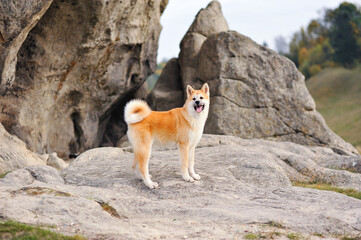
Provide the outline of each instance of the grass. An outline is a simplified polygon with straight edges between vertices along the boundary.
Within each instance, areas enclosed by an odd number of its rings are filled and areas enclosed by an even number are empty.
[[[291,233],[287,234],[287,237],[292,240],[296,240],[301,239],[301,235],[297,233]]]
[[[314,99],[316,103],[316,108],[322,115],[325,119],[329,127],[337,134],[347,141],[354,145],[359,152],[361,152],[361,66],[360,66],[352,70],[342,68],[326,69],[313,77],[306,81],[307,88]]]
[[[250,233],[244,236],[244,239],[254,240],[255,239],[273,239],[279,237],[284,236],[284,235],[278,232],[270,232],[268,233],[260,233],[258,234]],[[298,240],[302,238],[302,237],[300,234],[296,233],[290,233],[286,235],[286,237],[292,240]]]
[[[250,239],[251,240],[260,238],[256,235],[254,234],[248,234],[243,237],[246,239]]]
[[[8,173],[10,173],[10,171],[8,172],[4,172],[6,173],[0,174],[0,178],[4,178]]]
[[[122,218],[121,217],[116,210],[117,209],[115,209],[110,205],[107,203],[101,201],[97,201],[98,204],[102,207],[104,211],[108,212],[111,216],[118,218]]]
[[[85,240],[85,238],[81,236],[77,235],[73,236],[65,236],[61,234],[53,232],[47,229],[36,226],[27,225],[12,221],[7,221],[3,222],[0,222],[0,239],[19,240]]]
[[[20,189],[11,193],[15,194],[18,193],[22,193],[24,192],[29,195],[33,196],[45,194],[59,196],[66,197],[70,197],[71,195],[72,194],[68,193],[52,189],[43,187],[24,187]]]
[[[283,223],[272,221],[269,222],[265,225],[269,225],[267,226],[278,228],[285,229],[286,227],[281,224]]]
[[[295,186],[309,188],[321,190],[331,191],[336,192],[347,195],[348,196],[356,198],[361,200],[361,192],[353,189],[345,189],[336,187],[329,184],[319,183],[305,183],[297,182],[292,184]]]

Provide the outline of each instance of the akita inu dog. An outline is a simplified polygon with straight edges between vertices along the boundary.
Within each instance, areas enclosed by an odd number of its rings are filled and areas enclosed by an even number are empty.
[[[200,90],[194,90],[191,86],[187,85],[187,100],[182,108],[177,108],[162,112],[156,111],[152,111],[145,101],[139,100],[133,100],[127,103],[124,110],[125,121],[128,127],[127,135],[133,147],[134,153],[134,161],[132,167],[136,174],[144,181],[145,185],[152,189],[158,187],[158,183],[152,181],[149,174],[148,165],[152,145],[154,141],[158,141],[163,144],[172,142],[177,144],[180,151],[181,169],[181,173],[184,180],[189,182],[193,182],[202,178],[194,172],[194,156],[195,148],[201,138],[209,110],[210,98],[209,87],[206,82]]]

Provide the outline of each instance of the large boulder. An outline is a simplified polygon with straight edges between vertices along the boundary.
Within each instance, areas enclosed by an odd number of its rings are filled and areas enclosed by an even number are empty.
[[[306,88],[304,78],[293,63],[288,59],[265,47],[259,45],[247,37],[233,31],[227,31],[210,36],[203,44],[199,55],[198,70],[198,78],[210,85],[212,96],[209,117],[205,129],[205,133],[229,134],[246,138],[259,138],[289,141],[309,145],[329,146],[337,152],[344,154],[356,154],[357,150],[350,144],[346,142],[329,129],[321,115],[316,111],[314,101]]]
[[[196,16],[194,21],[180,43],[180,51],[178,60],[180,67],[181,80],[182,82],[184,93],[186,90],[187,85],[192,85],[195,89],[199,89],[203,85],[198,81],[197,77],[198,56],[201,49],[202,44],[207,38],[213,34],[229,30],[229,27],[222,13],[221,6],[218,1],[211,1],[205,9],[201,9]]]
[[[289,141],[306,145],[317,146],[328,146],[338,153],[351,155],[358,154],[357,150],[350,144],[346,142],[329,129],[323,118],[316,110],[314,101],[306,88],[304,78],[293,63],[288,59],[265,47],[259,45],[247,37],[230,30],[222,14],[219,2],[213,1],[204,9],[200,10],[191,26],[180,44],[181,48],[178,60],[180,71],[166,72],[167,76],[180,74],[180,80],[184,90],[187,84],[198,88],[207,82],[211,89],[211,103],[209,115],[205,128],[205,133],[216,134],[224,134],[237,136],[245,138],[258,138],[282,141]],[[179,97],[175,96],[167,96],[169,101],[176,101],[172,98]]]
[[[138,88],[155,69],[159,35],[161,29],[160,16],[166,5],[168,0],[141,1],[125,0],[110,1],[106,0],[76,1],[65,1],[55,0],[26,38],[18,53],[17,71],[7,78],[12,79],[3,91],[0,100],[2,108],[0,120],[8,131],[26,142],[27,146],[32,150],[40,153],[49,152],[57,152],[60,157],[65,157],[70,153],[80,152],[93,147],[99,146],[103,138],[104,132],[112,130],[106,126],[112,117],[112,113],[122,111],[122,106],[127,97]],[[16,22],[22,20],[15,17],[9,18],[5,22]],[[8,68],[3,68],[1,72],[12,73]]]
[[[315,234],[328,238],[341,234],[345,237],[355,237],[361,230],[361,201],[338,193],[291,186],[293,182],[324,182],[340,187],[361,190],[361,174],[321,167],[318,163],[331,158],[350,158],[335,153],[330,149],[322,147],[308,147],[288,142],[274,142],[257,139],[247,140],[232,136],[204,135],[196,151],[195,158],[195,166],[202,179],[193,183],[185,182],[180,175],[178,151],[162,149],[153,151],[149,167],[153,179],[161,184],[159,189],[149,190],[140,179],[135,176],[131,169],[133,154],[131,148],[97,148],[84,152],[66,169],[60,173],[47,166],[36,166],[13,171],[0,180],[0,209],[1,217],[32,224],[55,227],[50,228],[67,234],[80,234],[90,239],[136,239],[153,238],[176,239],[186,238],[203,239],[242,239],[250,233],[265,236],[272,232],[282,239],[291,234],[306,238],[313,238]]]
[[[197,78],[198,57],[202,44],[210,35],[224,31],[229,30],[229,27],[222,13],[221,6],[218,1],[211,1],[205,9],[201,9],[197,15],[194,21],[180,43],[180,50],[179,57],[170,59],[162,71],[156,85],[146,100],[153,110],[163,111],[178,107],[182,107],[184,103],[185,93],[187,85],[192,85],[195,89],[199,89],[202,85]]]

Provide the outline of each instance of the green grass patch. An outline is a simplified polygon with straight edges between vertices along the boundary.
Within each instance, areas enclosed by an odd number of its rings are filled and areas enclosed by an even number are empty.
[[[265,224],[268,225],[268,226],[278,228],[285,229],[286,227],[281,224],[283,223],[272,221],[269,222]]]
[[[4,222],[0,222],[0,239],[19,240],[85,240],[85,238],[81,236],[77,235],[73,236],[65,236],[61,234],[53,232],[47,229],[36,226],[27,225],[12,221],[8,221]]]
[[[301,239],[301,235],[297,233],[291,233],[287,234],[287,237],[292,240],[296,240]]]
[[[295,186],[309,188],[321,190],[331,191],[336,192],[347,195],[348,196],[356,198],[361,200],[361,192],[353,189],[345,189],[333,186],[329,184],[319,183],[305,183],[297,182],[292,184]]]
[[[324,237],[323,234],[319,233],[314,233],[313,236],[322,237]]]
[[[258,239],[259,237],[257,235],[253,234],[248,234],[243,237],[246,239],[253,240],[254,239]]]
[[[6,172],[2,174],[0,174],[0,178],[3,178],[9,173],[11,172],[9,171],[7,172]]]
[[[277,232],[268,232],[266,233],[257,233],[259,234],[250,233],[244,236],[244,239],[248,239],[252,240],[257,239],[273,239],[277,236],[278,237],[282,235],[281,233]]]
[[[361,240],[361,236],[351,237],[345,236],[340,239],[342,240]]]
[[[313,77],[306,81],[307,88],[314,99],[316,103],[316,108],[322,115],[325,119],[329,127],[337,134],[347,141],[354,145],[359,152],[361,151],[361,71],[361,67],[356,68],[351,70],[342,68],[326,69]]]

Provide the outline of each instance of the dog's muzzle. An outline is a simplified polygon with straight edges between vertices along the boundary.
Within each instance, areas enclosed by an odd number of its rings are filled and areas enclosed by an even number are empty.
[[[198,113],[200,113],[204,110],[205,104],[201,103],[197,104],[195,102],[194,107],[195,111]]]

